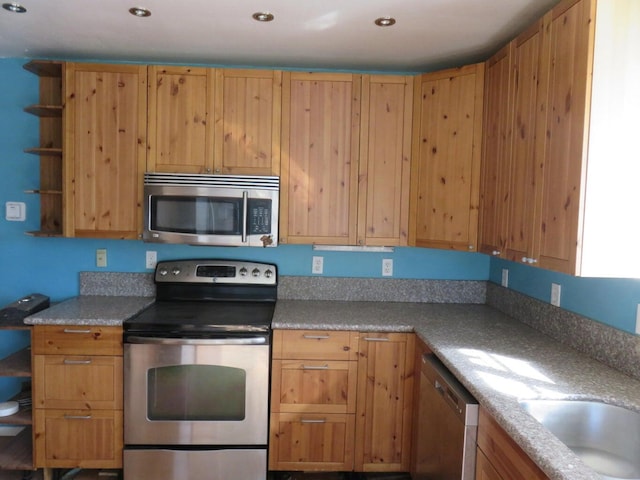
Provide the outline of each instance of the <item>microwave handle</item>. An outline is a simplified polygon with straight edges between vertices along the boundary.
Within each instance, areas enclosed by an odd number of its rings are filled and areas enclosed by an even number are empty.
[[[242,243],[247,243],[247,226],[248,204],[248,195],[247,191],[243,191],[243,204],[242,227]]]

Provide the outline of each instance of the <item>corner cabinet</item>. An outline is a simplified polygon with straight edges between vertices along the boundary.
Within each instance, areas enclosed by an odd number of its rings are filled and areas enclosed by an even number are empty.
[[[413,134],[413,162],[411,172],[411,184],[409,238],[409,245],[423,247],[448,249],[477,252],[478,209],[479,201],[484,75],[484,63],[417,76],[415,80]]]
[[[66,109],[64,123],[65,146],[64,157],[65,172],[64,213],[64,235],[68,237],[87,237],[137,239],[142,227],[142,192],[146,155],[147,66],[67,63],[65,77]]]
[[[274,335],[269,470],[389,472],[408,471],[411,452],[411,416],[412,408],[414,334],[302,330],[275,330]]]
[[[34,416],[35,462],[37,468],[122,468],[123,428],[123,360],[122,329],[118,327],[38,325],[33,328],[33,349],[34,381],[33,398]]]
[[[26,70],[38,76],[39,82],[39,103],[25,107],[26,112],[39,117],[39,142],[37,146],[25,149],[26,153],[40,156],[40,185],[38,189],[31,190],[27,193],[40,194],[40,229],[29,234],[35,236],[62,236],[63,230],[63,118],[64,106],[63,93],[64,89],[63,84],[65,66],[64,62],[40,60],[32,60],[23,66]]]

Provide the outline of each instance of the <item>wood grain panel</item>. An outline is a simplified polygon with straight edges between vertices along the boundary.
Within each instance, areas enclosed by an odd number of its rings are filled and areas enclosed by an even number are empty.
[[[149,66],[148,71],[149,94],[148,121],[149,147],[146,170],[159,172],[203,173],[213,171],[213,126],[208,117],[213,117],[213,107],[214,93],[209,89],[213,70],[205,68],[185,67]]]
[[[280,171],[281,102],[282,72],[275,70],[255,70],[219,69],[216,72],[215,131],[215,164],[216,172],[228,174],[267,175],[279,175]]]
[[[355,471],[409,471],[411,452],[411,435],[413,396],[415,339],[414,334],[399,334],[362,333],[359,345],[358,388],[356,423]]]
[[[480,171],[484,64],[476,64],[417,77],[414,99],[414,160],[411,176],[412,186],[410,218],[410,245],[472,251],[477,250],[477,230]]]
[[[32,352],[37,355],[48,354],[89,355],[123,355],[122,328],[118,327],[88,326],[76,325],[38,325],[33,328]]]
[[[358,244],[388,246],[407,245],[408,230],[409,178],[410,171],[412,106],[413,98],[412,77],[364,75],[362,81],[362,117],[361,122],[358,225]]]
[[[476,469],[475,480],[504,480],[495,469],[484,454],[481,449],[477,448],[476,451]]]
[[[315,360],[357,360],[358,333],[349,331],[296,330],[275,330],[273,336],[272,354],[273,358],[290,360],[294,359]]]
[[[510,46],[506,46],[486,62],[485,77],[483,139],[483,151],[480,196],[479,229],[479,251],[494,256],[505,256],[507,240],[507,219],[510,193],[509,186],[511,163],[511,135],[512,103],[511,99],[512,51]]]
[[[349,471],[353,470],[354,415],[345,415],[329,414],[325,415],[307,414],[275,413],[271,415],[270,429],[269,470],[340,471]]]
[[[356,235],[358,150],[360,115],[360,76],[347,74],[292,73],[285,72],[283,78],[283,151],[281,205],[282,243],[356,244]]]
[[[477,444],[494,468],[503,479],[507,480],[547,480],[548,478],[540,469],[522,450],[497,423],[485,409],[480,408]]]

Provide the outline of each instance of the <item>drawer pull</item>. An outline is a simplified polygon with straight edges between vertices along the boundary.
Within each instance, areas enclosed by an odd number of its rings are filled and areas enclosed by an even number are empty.
[[[64,359],[63,363],[67,365],[87,365],[92,363],[91,359],[82,360],[78,360]]]
[[[305,334],[304,333],[303,338],[308,339],[317,339],[315,340],[329,339],[330,337],[330,335],[313,335]]]
[[[302,368],[304,370],[327,370],[329,369],[329,365],[325,364],[325,365],[314,366],[310,365],[304,365],[303,363]]]
[[[301,419],[300,422],[302,423],[313,424],[317,424],[326,423],[326,419]]]
[[[62,331],[65,333],[80,334],[86,334],[91,333],[91,329],[80,329],[66,328]]]
[[[71,415],[65,414],[64,417],[66,419],[76,419],[87,420],[92,418],[92,415]]]
[[[364,337],[365,342],[366,341],[375,342],[389,342],[390,340],[390,339],[385,337],[381,338],[373,337]]]

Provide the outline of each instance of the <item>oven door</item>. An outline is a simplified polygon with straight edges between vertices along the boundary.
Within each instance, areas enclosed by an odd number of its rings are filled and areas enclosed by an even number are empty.
[[[268,435],[269,349],[268,336],[255,339],[172,339],[137,337],[127,339],[124,349],[124,402],[125,445],[266,445]],[[260,341],[267,344],[240,344],[248,341]]]

